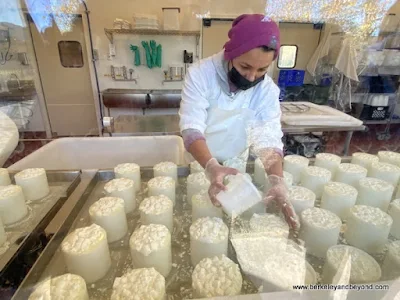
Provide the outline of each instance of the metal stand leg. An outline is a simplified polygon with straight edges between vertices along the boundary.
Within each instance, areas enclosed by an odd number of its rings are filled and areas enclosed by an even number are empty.
[[[348,133],[347,131],[347,134],[344,146],[343,153],[344,156],[348,156],[349,149],[351,140],[353,135],[353,131],[349,131]]]

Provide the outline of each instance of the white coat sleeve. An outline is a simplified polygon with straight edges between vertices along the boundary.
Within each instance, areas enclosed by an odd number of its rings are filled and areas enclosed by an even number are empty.
[[[255,120],[250,123],[248,135],[250,143],[252,144],[255,154],[259,153],[261,149],[270,148],[277,149],[280,154],[283,154],[283,145],[282,140],[283,134],[281,126],[281,112],[279,99],[280,89],[271,81],[268,83],[263,85],[259,95],[260,103],[257,108]]]
[[[195,129],[204,134],[206,128],[207,110],[209,106],[209,102],[207,99],[207,78],[202,72],[199,65],[195,65],[190,67],[186,76],[181,96],[181,100],[179,112],[180,120],[179,126],[181,132],[187,129]]]

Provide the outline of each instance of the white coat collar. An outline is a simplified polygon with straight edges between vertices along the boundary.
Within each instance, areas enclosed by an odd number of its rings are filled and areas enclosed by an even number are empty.
[[[219,84],[221,88],[221,89],[225,94],[229,95],[231,94],[229,86],[228,77],[227,72],[228,74],[228,65],[226,61],[224,59],[224,50],[223,50],[213,56],[212,58],[212,62],[214,66],[218,76],[217,76]]]

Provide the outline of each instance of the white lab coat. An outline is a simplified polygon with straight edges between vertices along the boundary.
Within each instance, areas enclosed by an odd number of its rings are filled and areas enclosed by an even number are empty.
[[[252,145],[255,150],[265,148],[275,148],[283,150],[281,125],[280,121],[281,113],[279,101],[279,89],[270,77],[266,75],[264,80],[254,87],[247,90],[230,93],[226,64],[223,58],[223,50],[212,57],[202,60],[190,67],[186,76],[179,113],[180,117],[180,128],[181,132],[187,129],[195,129],[204,134],[212,155],[222,162],[239,154]],[[242,139],[240,136],[234,141],[226,136],[230,133],[231,138],[236,132],[241,131],[246,133],[246,137]]]

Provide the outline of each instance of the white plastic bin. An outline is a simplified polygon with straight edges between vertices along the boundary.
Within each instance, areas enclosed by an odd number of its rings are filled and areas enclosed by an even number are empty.
[[[5,163],[14,150],[18,144],[19,136],[18,130],[14,122],[4,113],[0,111],[0,168]]]
[[[61,138],[51,142],[9,167],[8,169],[12,171],[40,167],[49,170],[66,170],[89,169],[105,169],[114,168],[117,164],[132,162],[144,167],[149,167],[163,161],[171,161],[178,165],[183,165],[184,161],[183,157],[184,147],[182,138],[178,136],[141,136],[139,137],[98,137],[76,138]]]

